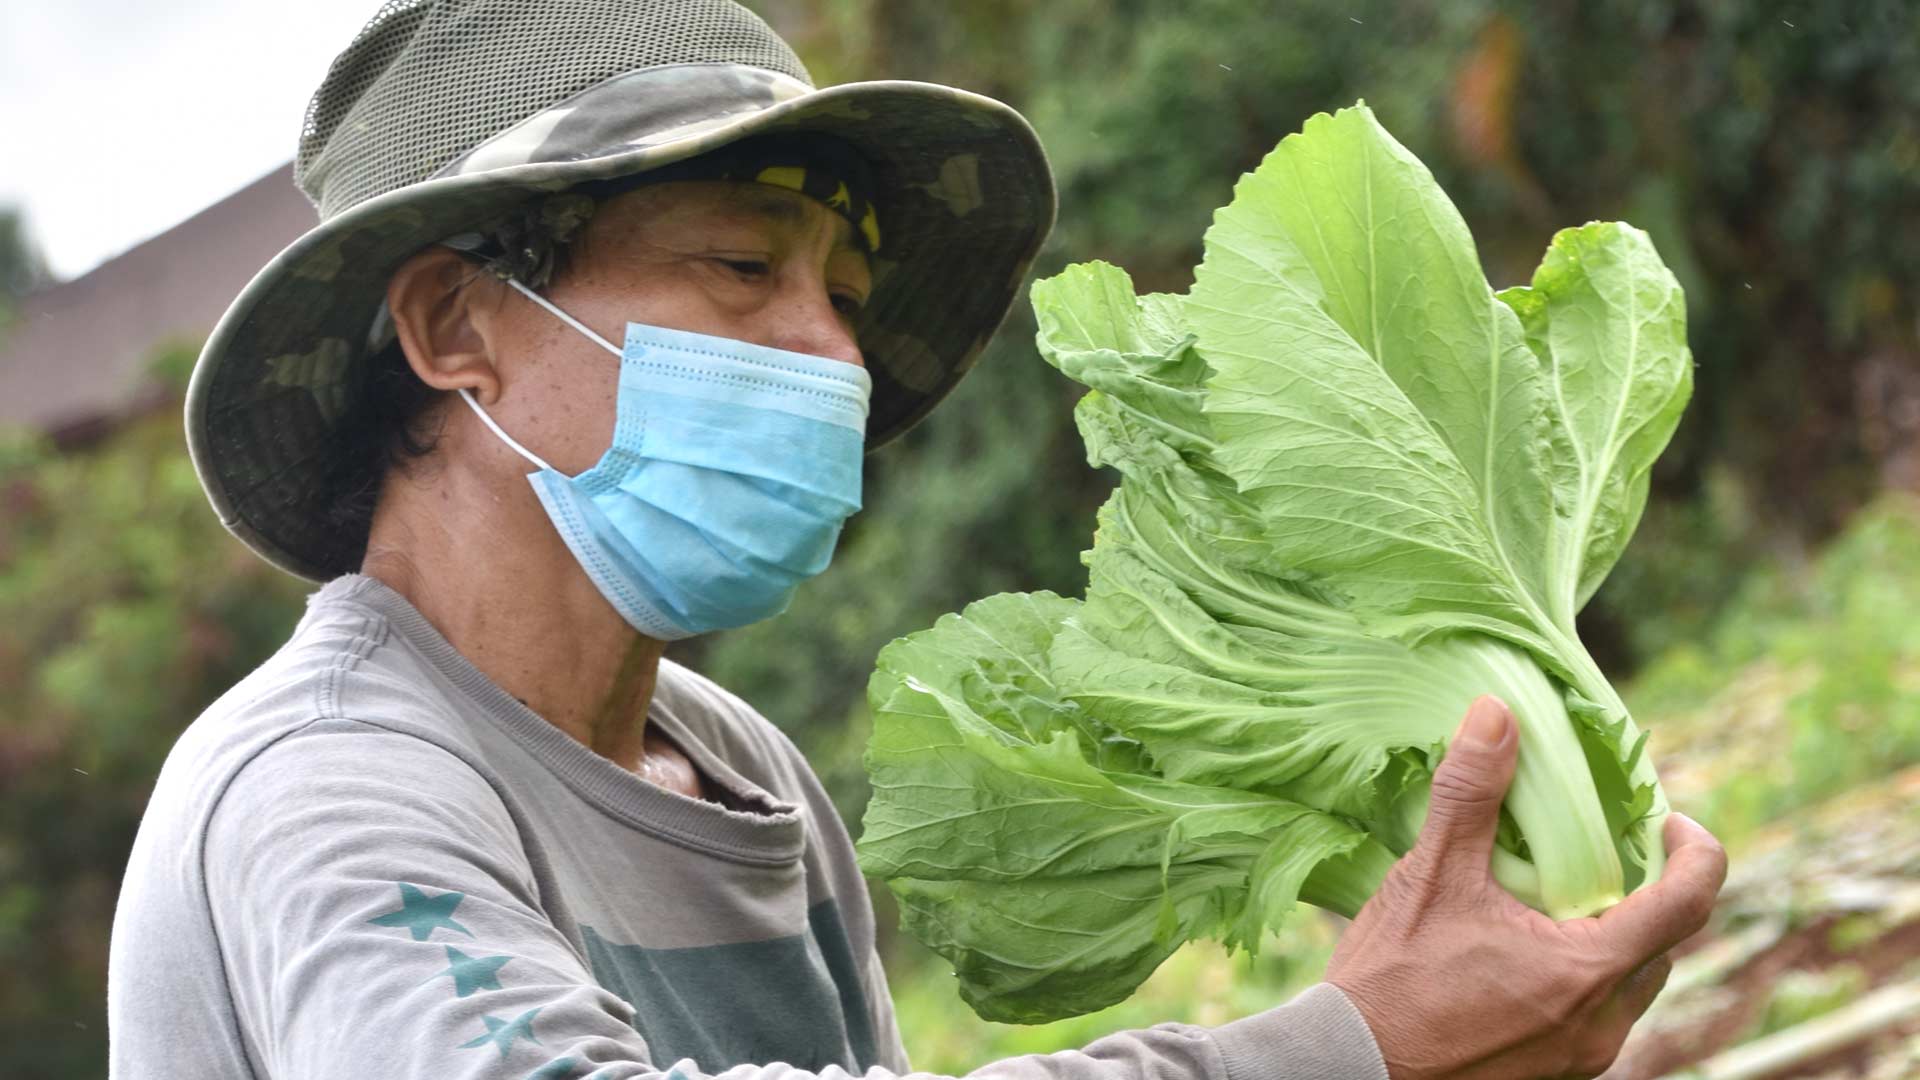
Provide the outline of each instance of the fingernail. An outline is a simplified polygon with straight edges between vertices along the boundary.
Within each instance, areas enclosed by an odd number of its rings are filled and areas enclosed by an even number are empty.
[[[1458,733],[1460,738],[1483,749],[1492,749],[1504,743],[1510,721],[1509,711],[1501,700],[1491,695],[1484,695],[1474,701]]]

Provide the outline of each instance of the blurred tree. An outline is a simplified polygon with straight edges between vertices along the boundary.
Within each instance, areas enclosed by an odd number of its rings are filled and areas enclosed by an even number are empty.
[[[1880,459],[1910,448],[1874,445],[1865,420],[1890,403],[1869,403],[1868,372],[1890,364],[1907,370],[1905,385],[1887,392],[1913,394],[1911,374],[1919,366],[1920,206],[1920,20],[1903,0],[1866,0],[1834,5],[1742,5],[1608,0],[1534,5],[1525,22],[1517,141],[1565,220],[1607,214],[1642,217],[1691,270],[1687,284],[1699,383],[1687,430],[1666,469],[1669,495],[1696,491],[1708,460],[1723,461],[1748,477],[1768,526],[1804,539],[1828,534],[1880,486]],[[1512,200],[1489,190],[1484,204],[1496,212]]]
[[[4,334],[20,299],[52,282],[53,278],[42,253],[28,231],[22,212],[15,206],[0,206],[0,334]]]

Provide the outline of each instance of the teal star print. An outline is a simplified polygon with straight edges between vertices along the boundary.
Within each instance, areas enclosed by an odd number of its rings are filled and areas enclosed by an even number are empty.
[[[405,883],[398,883],[402,898],[403,908],[368,920],[372,924],[408,928],[416,941],[427,940],[435,928],[444,926],[472,937],[472,933],[449,917],[465,897],[463,892],[449,892],[429,897],[418,887]]]
[[[533,1018],[545,1006],[540,1006],[523,1013],[510,1022],[489,1015],[481,1017],[489,1032],[463,1045],[459,1048],[475,1048],[491,1043],[497,1046],[503,1059],[509,1049],[520,1037],[538,1045],[540,1041],[533,1035],[532,1026]]]
[[[451,946],[444,946],[451,967],[431,977],[451,975],[455,982],[456,996],[463,998],[479,990],[501,990],[497,975],[498,970],[513,957],[505,955],[486,957],[470,957]]]
[[[573,1057],[569,1056],[548,1063],[527,1076],[524,1080],[565,1080],[573,1075],[576,1070],[582,1067]]]

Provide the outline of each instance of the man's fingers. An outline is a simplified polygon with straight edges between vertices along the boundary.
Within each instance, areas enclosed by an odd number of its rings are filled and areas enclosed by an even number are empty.
[[[1418,843],[1436,861],[1461,863],[1486,872],[1498,826],[1498,809],[1514,775],[1517,757],[1517,727],[1507,706],[1499,698],[1488,695],[1475,700],[1453,738],[1433,779],[1429,812]]]
[[[1673,967],[1670,954],[1662,953],[1634,970],[1615,989],[1614,998],[1618,1008],[1629,1025],[1645,1013],[1664,987]]]
[[[1620,1055],[1635,1023],[1645,1014],[1666,984],[1673,967],[1670,955],[1663,953],[1636,968],[1615,986],[1611,995],[1583,1032],[1591,1052],[1583,1059],[1587,1065],[1571,1076],[1596,1077],[1602,1080],[1627,1074],[1616,1070]]]
[[[1718,853],[1722,863],[1721,875],[1724,880],[1725,868],[1724,851],[1715,837],[1706,829],[1687,815],[1677,812],[1670,812],[1663,831],[1663,840],[1670,859],[1676,856],[1681,849],[1698,844],[1704,844]]]
[[[1668,849],[1668,863],[1659,882],[1637,891],[1598,918],[1603,934],[1611,940],[1625,962],[1638,963],[1641,958],[1664,953],[1706,925],[1727,872],[1726,852],[1708,831],[1677,812],[1669,817],[1664,836]]]

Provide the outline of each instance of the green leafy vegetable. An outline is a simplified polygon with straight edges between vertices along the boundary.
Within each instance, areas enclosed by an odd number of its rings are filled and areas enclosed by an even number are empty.
[[[876,729],[866,760],[875,785],[860,844],[863,867],[890,882],[911,932],[956,963],[964,998],[989,1019],[1035,1022],[1120,1001],[1182,941],[1204,935],[1252,948],[1302,900],[1353,915],[1417,835],[1444,743],[1475,695],[1497,693],[1521,723],[1520,767],[1506,802],[1492,871],[1513,894],[1558,919],[1594,914],[1660,874],[1665,803],[1639,731],[1575,634],[1574,617],[1621,554],[1644,506],[1648,471],[1675,427],[1692,385],[1681,291],[1641,231],[1597,222],[1556,235],[1531,285],[1496,293],[1487,286],[1466,226],[1424,167],[1361,106],[1313,118],[1242,179],[1209,230],[1191,294],[1138,296],[1119,268],[1083,263],[1033,287],[1043,355],[1090,390],[1075,411],[1092,463],[1118,468],[1124,480],[1100,512],[1084,601],[1042,593],[992,596],[884,649],[870,687]]]

